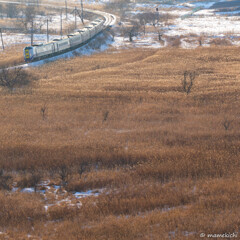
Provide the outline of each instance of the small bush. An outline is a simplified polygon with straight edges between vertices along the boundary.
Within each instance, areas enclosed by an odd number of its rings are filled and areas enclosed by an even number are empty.
[[[11,184],[12,177],[9,175],[4,174],[3,170],[0,170],[0,190],[10,190],[11,188],[10,184]]]
[[[0,69],[0,86],[4,87],[12,91],[14,88],[19,87],[25,86],[29,84],[34,78],[31,74],[21,68],[17,68],[17,67],[13,69],[5,68]]]
[[[28,176],[26,176],[19,181],[18,180],[17,186],[21,188],[30,187],[34,187],[35,192],[36,192],[38,183],[40,182],[41,178],[40,174],[34,173]]]
[[[223,39],[217,38],[210,41],[211,46],[212,45],[223,46],[231,46],[232,44],[230,40],[226,39]]]

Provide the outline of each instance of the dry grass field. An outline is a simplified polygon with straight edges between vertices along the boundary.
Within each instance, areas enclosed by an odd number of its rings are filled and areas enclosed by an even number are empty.
[[[9,91],[1,87],[0,94],[0,168],[4,170],[0,175],[0,239],[42,239],[121,240],[125,239],[134,240],[199,239],[200,233],[232,233],[240,231],[240,176],[239,172],[240,140],[240,49],[235,47],[211,47],[192,50],[169,48],[157,50],[131,49],[118,52],[111,51],[47,64],[41,67],[28,70],[35,80],[27,86]],[[75,191],[97,190],[99,195],[80,199],[81,207],[74,205],[54,204],[45,209],[46,200],[41,193],[24,193],[19,190],[15,192],[6,190],[6,186],[30,187],[41,180],[49,180],[49,185],[62,185],[62,189],[69,197]],[[183,89],[184,71],[196,74],[192,87],[188,95]]]
[[[0,68],[6,68],[4,67],[14,66],[19,64],[23,64],[24,63],[23,52],[24,47],[26,47],[26,45],[22,44],[17,44],[19,45],[14,45],[6,47],[3,52],[2,48],[0,51]]]

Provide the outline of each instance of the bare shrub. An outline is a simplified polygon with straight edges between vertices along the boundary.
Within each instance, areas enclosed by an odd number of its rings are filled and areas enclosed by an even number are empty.
[[[36,172],[32,172],[32,173],[28,175],[23,177],[19,182],[18,180],[17,186],[21,188],[32,187],[33,187],[35,192],[37,191],[37,187],[41,180],[41,176],[40,174]]]
[[[132,22],[131,25],[130,25],[123,27],[123,35],[129,38],[130,43],[131,42],[133,41],[133,37],[137,36],[139,32],[140,28],[140,25],[136,22]]]
[[[69,179],[69,177],[71,173],[71,169],[69,165],[65,163],[60,163],[57,168],[57,172],[61,180],[61,183],[64,188],[67,184]]]
[[[183,75],[184,75],[183,82],[182,80],[182,85],[184,92],[187,92],[185,93],[189,94],[193,86],[194,81],[196,76],[196,73],[195,72],[191,72],[185,71]]]
[[[9,2],[6,6],[5,10],[7,14],[7,17],[10,18],[15,18],[17,17],[19,13],[19,9],[16,4],[10,3]]]
[[[78,173],[81,179],[83,172],[84,174],[85,170],[86,172],[89,166],[89,163],[86,161],[81,161],[77,168]]]
[[[148,23],[154,26],[158,23],[159,19],[159,15],[158,12],[145,12],[143,13],[137,14],[136,18],[138,19],[141,26],[143,26],[144,30],[144,35],[145,33],[145,27],[147,23]]]
[[[106,9],[112,11],[114,11],[115,14],[117,12],[120,17],[124,17],[125,16],[127,11],[128,11],[130,6],[129,7],[130,0],[116,0],[108,2],[107,2],[105,6]]]
[[[179,37],[169,37],[168,40],[170,46],[173,47],[179,47],[181,44],[181,38]]]
[[[198,37],[198,42],[200,47],[201,47],[204,41],[204,36],[202,35]]]
[[[44,104],[41,108],[40,112],[41,112],[42,117],[43,121],[46,117],[47,111],[47,105],[45,102]]]
[[[231,126],[231,121],[226,119],[223,121],[223,126],[226,131],[229,130],[230,124]]]
[[[4,172],[1,168],[0,170],[0,190],[10,190],[11,188],[11,183],[12,177],[9,175],[4,174]]]
[[[232,43],[229,39],[225,39],[218,38],[214,39],[209,42],[211,45],[222,46],[231,46],[232,44]]]
[[[36,15],[36,10],[34,6],[28,6],[25,8],[23,8],[23,13],[24,17],[21,19],[21,23],[22,23],[26,31],[27,30],[31,27],[32,22],[33,22]]]
[[[109,111],[105,111],[103,115],[103,122],[104,122],[108,119],[109,113]]]
[[[33,76],[26,71],[21,68],[15,68],[11,69],[7,68],[3,68],[1,69],[0,70],[0,86],[4,87],[10,90],[11,91],[16,87],[21,87],[27,85],[33,80],[35,79]]]
[[[157,29],[158,39],[160,41],[162,41],[162,34],[163,36],[161,29]]]

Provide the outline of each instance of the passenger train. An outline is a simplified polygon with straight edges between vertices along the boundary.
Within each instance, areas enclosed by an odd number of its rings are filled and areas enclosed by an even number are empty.
[[[30,46],[24,48],[24,58],[25,62],[31,62],[36,61],[54,56],[73,50],[83,45],[93,38],[93,37],[99,33],[105,28],[104,24],[104,20],[100,18],[98,18],[87,26],[82,29],[79,30],[72,34],[66,35],[68,36],[62,39],[55,39],[49,43]]]

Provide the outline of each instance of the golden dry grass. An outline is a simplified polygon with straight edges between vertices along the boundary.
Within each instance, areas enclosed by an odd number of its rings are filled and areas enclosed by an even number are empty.
[[[23,50],[26,45],[20,44],[16,45],[8,46],[4,49],[4,52],[1,48],[0,55],[0,68],[1,68],[18,65],[19,64],[24,63],[23,52]]]
[[[240,88],[239,47],[211,47],[192,50],[169,48],[158,50],[133,49],[117,52],[112,51],[68,60],[62,60],[29,70],[38,79],[29,86],[10,93],[5,89],[1,89],[0,96],[1,110],[0,165],[17,183],[35,169],[40,173],[43,179],[49,179],[53,182],[60,183],[59,172],[62,166],[68,170],[67,183],[65,187],[68,191],[81,191],[91,189],[105,189],[98,197],[89,197],[81,200],[82,205],[81,209],[58,206],[54,206],[47,212],[43,211],[44,200],[41,195],[7,194],[1,193],[0,200],[7,222],[1,221],[0,230],[13,239],[24,239],[28,233],[38,239],[112,239],[168,239],[174,235],[176,239],[198,239],[201,232],[210,233],[226,233],[238,231],[240,222],[239,209],[240,186],[239,182],[239,93]],[[188,95],[182,89],[183,72],[187,70],[198,73],[191,91]],[[81,176],[77,173],[83,161],[87,166]],[[41,116],[41,108],[46,104],[46,117]],[[32,205],[36,201],[36,211],[32,211]],[[16,205],[14,214],[10,205]],[[224,123],[230,123],[229,128],[224,127]],[[31,223],[35,228],[30,229]]]

